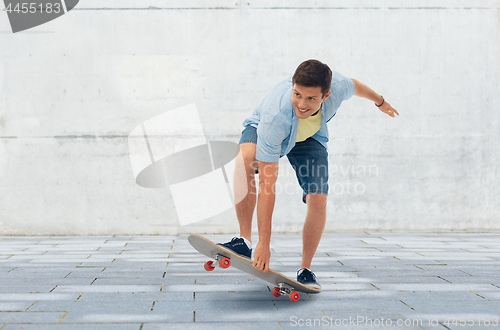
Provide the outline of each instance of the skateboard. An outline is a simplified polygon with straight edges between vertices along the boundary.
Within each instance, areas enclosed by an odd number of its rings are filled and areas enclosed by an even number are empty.
[[[286,296],[292,301],[298,301],[300,297],[299,292],[306,293],[319,293],[322,291],[307,286],[271,269],[267,273],[253,268],[251,260],[237,254],[230,250],[216,244],[200,235],[194,234],[190,234],[188,238],[189,243],[200,253],[215,260],[216,261],[207,261],[204,265],[205,271],[212,271],[217,267],[225,269],[231,266],[270,283],[277,286],[270,291],[275,297]]]

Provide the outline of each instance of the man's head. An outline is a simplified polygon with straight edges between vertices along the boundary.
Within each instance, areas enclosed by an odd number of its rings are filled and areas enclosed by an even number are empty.
[[[328,66],[316,60],[309,60],[300,64],[293,75],[292,81],[293,85],[292,102],[297,117],[301,119],[305,119],[317,113],[321,106],[322,102],[326,100],[331,94],[330,89],[332,77],[332,72]]]

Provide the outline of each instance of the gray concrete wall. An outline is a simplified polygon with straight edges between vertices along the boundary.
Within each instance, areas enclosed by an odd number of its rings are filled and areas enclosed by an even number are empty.
[[[500,230],[500,146],[499,120],[500,70],[500,2],[491,0],[421,1],[298,1],[165,1],[159,0],[113,1],[84,0],[65,16],[25,32],[12,34],[5,11],[0,16],[0,235],[172,234],[194,232],[234,232],[238,227],[233,209],[192,225],[180,226],[169,189],[147,189],[135,185],[126,138],[132,129],[151,117],[190,103],[196,103],[207,140],[238,141],[242,123],[273,85],[292,74],[299,62],[313,57],[328,63],[332,69],[367,84],[386,98],[402,115],[393,119],[381,113],[371,102],[355,97],[344,103],[330,125],[330,189],[327,231],[399,230],[404,231]],[[275,231],[300,232],[306,210],[287,160],[282,160],[279,185],[288,190],[277,195],[273,227]]]

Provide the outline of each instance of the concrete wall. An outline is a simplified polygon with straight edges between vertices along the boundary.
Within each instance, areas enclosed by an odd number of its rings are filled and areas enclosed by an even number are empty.
[[[134,183],[126,138],[132,129],[153,116],[195,102],[208,140],[238,141],[242,123],[273,85],[292,74],[299,62],[313,57],[328,63],[332,69],[369,85],[397,109],[401,116],[393,119],[381,113],[371,102],[355,97],[344,103],[330,125],[330,189],[327,231],[400,230],[405,231],[500,230],[500,125],[499,121],[500,69],[500,2],[491,0],[421,1],[280,1],[250,0],[244,1],[82,0],[74,10],[55,20],[25,32],[12,34],[5,11],[0,15],[0,235],[170,234],[196,232],[236,232],[237,224],[233,209],[196,224],[180,227],[169,189],[144,189]],[[284,158],[278,184],[289,189],[277,196],[273,226],[275,231],[300,232],[306,211],[293,172]]]

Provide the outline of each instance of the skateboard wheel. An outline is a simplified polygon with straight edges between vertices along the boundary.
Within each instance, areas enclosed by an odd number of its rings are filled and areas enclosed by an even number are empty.
[[[220,264],[221,268],[226,268],[230,267],[231,263],[230,259],[226,257],[220,260]]]
[[[272,293],[275,297],[279,297],[281,296],[280,291],[281,290],[277,287],[275,287],[272,289]]]
[[[298,292],[294,291],[290,294],[289,299],[294,302],[295,302],[299,300],[300,296],[300,294]]]
[[[207,261],[204,265],[204,269],[207,271],[213,271],[215,268],[215,266],[213,266],[213,261]]]

